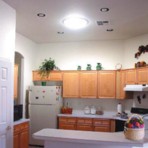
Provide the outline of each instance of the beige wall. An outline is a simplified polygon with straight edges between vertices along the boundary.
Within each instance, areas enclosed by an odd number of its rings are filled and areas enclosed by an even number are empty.
[[[148,34],[146,34],[144,35],[138,36],[134,38],[129,39],[125,41],[124,54],[124,63],[123,61],[124,68],[133,68],[135,63],[137,63],[139,61],[146,61],[144,62],[148,63],[148,52],[144,54],[140,54],[142,55],[138,58],[140,59],[137,59],[134,57],[136,52],[138,52],[138,50],[139,46],[143,45],[145,45],[143,46],[148,45]]]
[[[85,70],[87,64],[91,64],[92,65],[92,69],[95,70],[96,68],[96,63],[100,62],[104,68],[105,69],[114,69],[116,64],[123,61],[124,42],[120,40],[115,40],[111,41],[96,41],[76,42],[72,42],[56,43],[42,44],[38,45],[38,51],[35,56],[37,56],[35,63],[36,63],[34,69],[38,69],[39,66],[44,59],[50,57],[54,59],[58,67],[62,70],[76,70],[78,65],[81,65],[83,70]]]

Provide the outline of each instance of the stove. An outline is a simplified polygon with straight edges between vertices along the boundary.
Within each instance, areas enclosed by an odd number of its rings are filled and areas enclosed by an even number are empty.
[[[133,113],[143,115],[148,114],[148,109],[144,108],[140,108],[132,107],[131,109],[131,113]]]
[[[144,121],[145,126],[145,130],[148,130],[148,109],[146,108],[140,108],[132,107],[131,109],[131,113],[134,114],[139,114],[141,117],[142,115],[142,117]]]

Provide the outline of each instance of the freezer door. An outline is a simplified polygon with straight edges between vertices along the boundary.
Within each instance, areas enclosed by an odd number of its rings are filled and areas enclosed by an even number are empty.
[[[43,141],[37,140],[32,138],[32,134],[42,129],[47,128],[57,128],[57,115],[59,112],[59,107],[56,105],[29,105],[29,109],[30,123],[30,144],[35,145],[43,145]]]
[[[57,104],[55,103],[59,102],[61,95],[61,87],[59,86],[32,86],[31,88],[30,86],[29,93],[29,103],[32,104]]]

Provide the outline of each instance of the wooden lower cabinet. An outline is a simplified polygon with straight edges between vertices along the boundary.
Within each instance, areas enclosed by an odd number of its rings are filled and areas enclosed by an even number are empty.
[[[72,130],[76,130],[76,118],[72,117],[59,117],[59,129],[65,129]]]
[[[79,130],[88,131],[92,131],[93,129],[93,124],[91,123],[93,123],[91,118],[77,118],[77,124],[76,129]]]
[[[111,120],[109,119],[93,119],[93,121],[94,131],[107,132],[111,132]]]
[[[29,146],[29,122],[24,122],[26,123],[22,123],[14,126],[14,138],[13,136],[14,141],[13,148],[28,148]]]
[[[71,117],[59,117],[59,129],[65,129],[76,130],[89,131],[93,131],[108,132],[115,132],[112,129],[112,124],[110,119],[101,119],[91,118],[87,118]],[[69,122],[70,121],[72,122]]]

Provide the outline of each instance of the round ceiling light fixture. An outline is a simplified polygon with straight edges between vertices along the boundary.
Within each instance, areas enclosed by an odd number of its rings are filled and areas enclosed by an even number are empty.
[[[70,28],[68,29],[76,30],[84,28],[88,25],[89,21],[85,18],[77,15],[72,15],[70,16],[69,16],[63,19],[63,23],[65,27]]]

